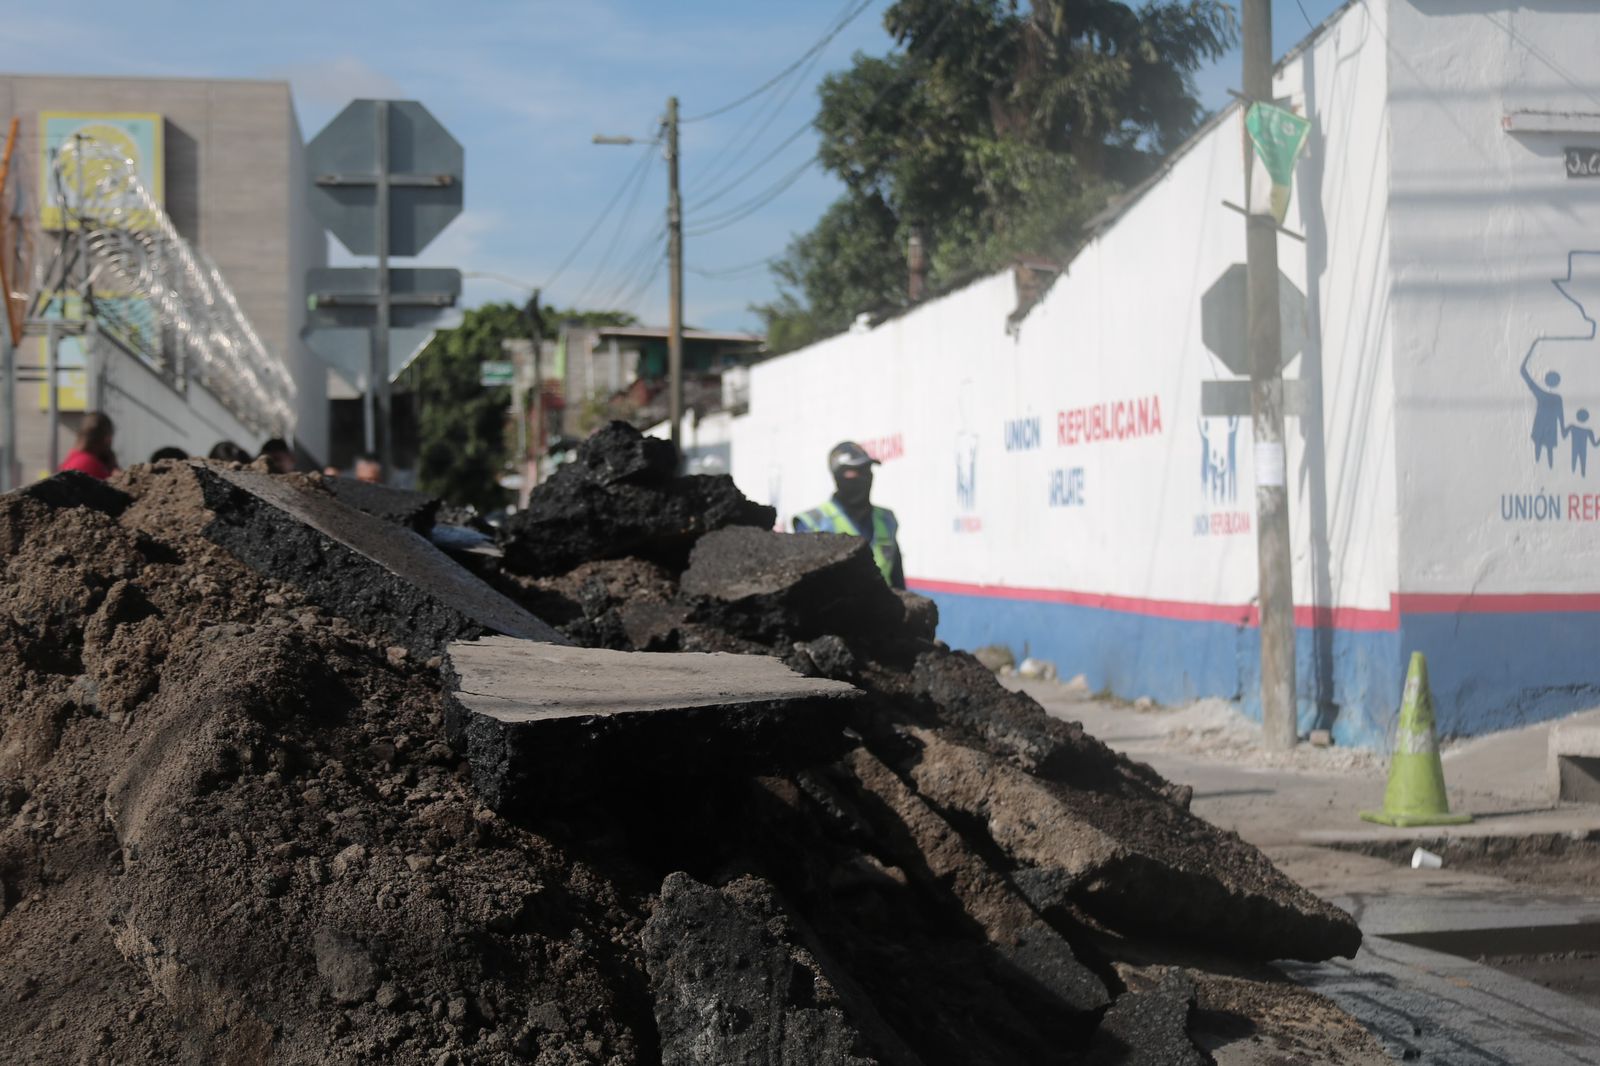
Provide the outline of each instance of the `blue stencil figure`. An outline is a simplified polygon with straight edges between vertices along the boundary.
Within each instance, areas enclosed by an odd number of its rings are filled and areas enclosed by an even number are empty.
[[[1600,437],[1591,429],[1584,425],[1564,425],[1562,434],[1571,438],[1571,452],[1572,470],[1586,476],[1587,472],[1587,450],[1591,443],[1600,444]],[[1576,418],[1579,423],[1587,423],[1589,416],[1587,408],[1576,411]]]
[[[1535,458],[1537,463],[1542,453],[1546,453],[1547,466],[1553,469],[1554,450],[1562,435],[1565,427],[1562,398],[1555,390],[1560,386],[1560,373],[1551,370],[1544,375],[1544,388],[1539,385],[1528,371],[1526,358],[1522,368],[1522,377],[1534,395],[1536,406],[1531,436],[1535,447]],[[1533,354],[1530,348],[1529,357]]]

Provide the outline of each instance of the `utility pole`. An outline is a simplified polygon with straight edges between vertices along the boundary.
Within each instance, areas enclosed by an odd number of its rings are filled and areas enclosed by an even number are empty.
[[[1257,511],[1261,693],[1264,746],[1269,750],[1289,750],[1297,743],[1295,632],[1287,498],[1277,243],[1278,221],[1270,214],[1248,213],[1247,218],[1247,310]],[[1248,103],[1272,103],[1271,0],[1242,0],[1243,95]]]
[[[670,439],[682,466],[681,425],[683,409],[683,252],[682,211],[679,184],[678,98],[669,97],[662,127],[668,172],[669,306],[669,409]],[[632,145],[640,142],[633,137],[597,135],[592,138],[594,144],[615,145]]]
[[[391,293],[391,281],[389,272],[390,235],[389,108],[387,100],[378,100],[375,107],[376,125],[376,249],[378,294],[376,320],[372,335],[369,370],[368,405],[369,413],[367,443],[369,449],[375,448],[386,483],[394,476],[392,437],[391,392],[389,376]]]
[[[669,321],[669,403],[670,437],[680,468],[682,464],[681,427],[683,408],[683,251],[682,216],[679,182],[678,100],[675,96],[668,99],[665,127],[669,187],[668,210],[670,294]]]

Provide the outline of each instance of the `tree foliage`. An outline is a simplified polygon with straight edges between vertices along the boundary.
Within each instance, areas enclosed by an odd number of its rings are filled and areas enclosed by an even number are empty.
[[[406,372],[406,386],[413,392],[418,424],[418,481],[420,489],[457,505],[469,505],[484,513],[505,504],[509,494],[498,485],[514,447],[514,424],[511,420],[511,390],[508,386],[484,387],[479,383],[482,362],[505,360],[502,341],[532,335],[526,310],[510,303],[491,303],[466,311],[460,327],[439,332]],[[610,310],[546,309],[542,311],[544,340],[555,340],[562,322],[577,321],[586,325],[624,326],[638,323],[629,312]]]
[[[782,351],[847,327],[857,313],[899,307],[905,300],[907,242],[916,232],[929,252],[930,284],[945,287],[1023,255],[1064,256],[1076,244],[1084,223],[1117,190],[1144,178],[1203,118],[1191,76],[1201,63],[1222,54],[1236,38],[1233,10],[1221,0],[1155,0],[1139,5],[1109,0],[907,0],[896,0],[884,17],[899,49],[887,57],[856,56],[850,69],[825,79],[819,92],[820,161],[846,188],[809,233],[797,237],[773,269],[780,288],[778,300],[756,309],[766,321],[771,347]]]
[[[505,359],[501,342],[506,339],[530,337],[529,321],[523,310],[509,303],[491,303],[466,311],[460,327],[438,332],[405,374],[418,412],[418,482],[420,489],[456,505],[469,505],[484,513],[504,504],[508,494],[497,484],[508,457],[507,427],[511,388],[480,386],[480,365],[485,361]]]

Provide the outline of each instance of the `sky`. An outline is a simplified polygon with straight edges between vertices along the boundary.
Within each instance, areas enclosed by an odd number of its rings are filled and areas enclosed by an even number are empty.
[[[806,55],[858,0],[433,0],[276,0],[272,3],[76,0],[72,5],[8,12],[0,39],[0,72],[261,78],[288,80],[307,142],[353,98],[419,99],[465,148],[464,211],[413,263],[467,272],[462,304],[526,299],[526,287],[540,287],[546,306],[621,307],[650,322],[665,322],[669,290],[663,265],[666,171],[659,145],[593,145],[593,134],[654,139],[669,95],[679,96],[685,237],[685,319],[691,325],[719,329],[758,329],[751,305],[772,300],[776,289],[763,264],[813,224],[843,187],[808,161],[815,152],[816,87],[827,74],[847,69],[854,54],[884,55],[894,47],[881,22],[890,0],[874,0],[822,47]],[[1336,8],[1342,0],[1273,0],[1275,51],[1279,56]],[[1196,77],[1205,104],[1220,107],[1240,76],[1237,50]],[[702,118],[758,88],[799,60],[801,65],[773,89],[724,113]],[[333,263],[359,263],[329,237]]]

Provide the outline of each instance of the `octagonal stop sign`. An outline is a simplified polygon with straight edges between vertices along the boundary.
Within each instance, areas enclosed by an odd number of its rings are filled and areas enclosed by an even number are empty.
[[[1226,270],[1202,297],[1202,340],[1235,375],[1248,376],[1251,370],[1248,346],[1247,291],[1247,266],[1236,262]],[[1279,271],[1279,309],[1281,328],[1280,369],[1304,348],[1306,337],[1307,297],[1293,281]]]
[[[355,100],[337,116],[306,146],[313,187],[311,205],[316,216],[353,255],[376,255],[378,250],[378,206],[380,185],[386,185],[389,204],[389,256],[416,256],[463,208],[463,148],[424,106],[415,101]]]

